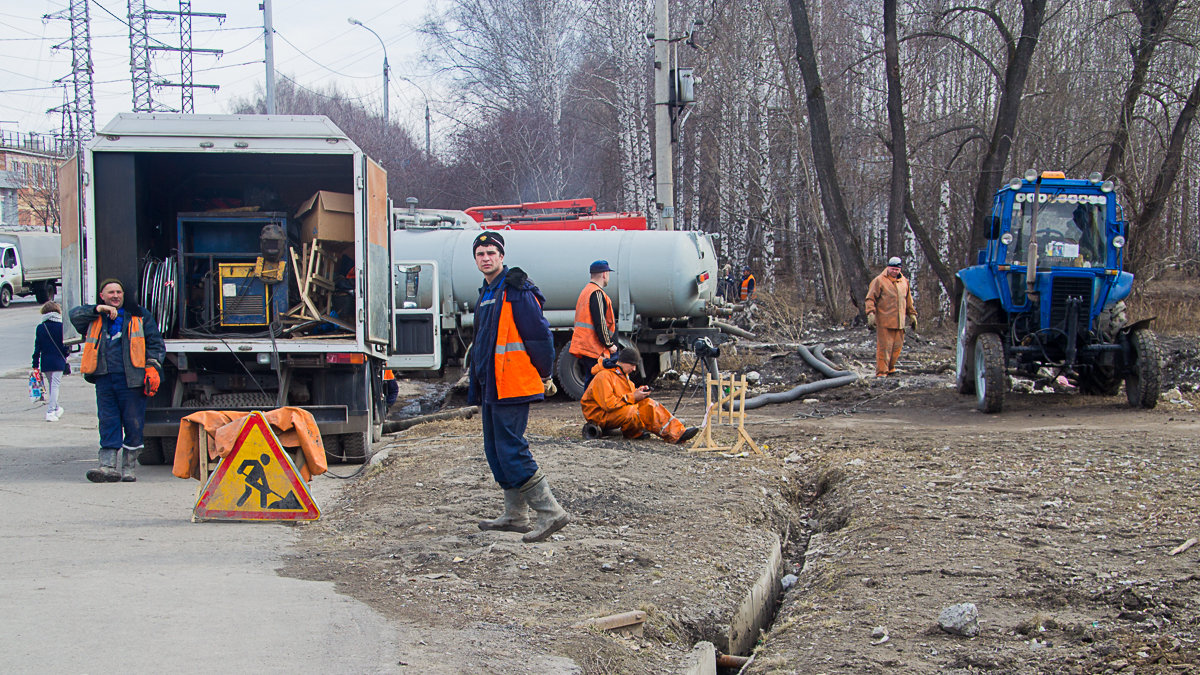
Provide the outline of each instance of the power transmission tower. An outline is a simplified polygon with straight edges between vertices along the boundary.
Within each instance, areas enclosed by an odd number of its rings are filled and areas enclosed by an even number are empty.
[[[192,55],[197,52],[221,55],[223,50],[192,47],[192,18],[197,16],[223,19],[227,16],[222,13],[199,13],[191,11],[191,0],[179,0],[179,11],[150,10],[146,6],[146,0],[128,0],[128,21],[130,32],[131,68],[133,87],[133,112],[153,112],[164,108],[154,102],[152,91],[154,87],[180,87],[182,93],[180,111],[186,114],[193,113],[193,92],[196,87],[218,90],[220,85],[198,84],[193,83]],[[154,51],[178,51],[181,57],[181,82],[154,81],[152,69],[151,56]],[[179,23],[180,47],[167,45],[156,39],[151,46],[148,26],[150,18],[159,17],[178,17]]]
[[[70,0],[67,10],[45,15],[44,19],[66,19],[70,21],[71,36],[69,41],[55,45],[52,49],[59,49],[69,44],[72,52],[72,70],[70,74],[59,79],[56,83],[70,82],[73,98],[64,101],[61,111],[68,118],[64,122],[64,141],[78,147],[95,136],[95,105],[89,7],[89,0]],[[57,107],[47,112],[60,111]]]

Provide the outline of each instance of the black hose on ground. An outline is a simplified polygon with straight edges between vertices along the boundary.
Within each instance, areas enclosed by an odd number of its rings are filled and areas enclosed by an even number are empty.
[[[799,385],[787,391],[763,394],[745,400],[744,410],[755,409],[770,404],[790,402],[811,393],[852,383],[858,380],[859,376],[851,371],[839,370],[823,356],[824,345],[820,344],[810,350],[807,346],[799,345],[798,351],[804,361],[827,378]]]

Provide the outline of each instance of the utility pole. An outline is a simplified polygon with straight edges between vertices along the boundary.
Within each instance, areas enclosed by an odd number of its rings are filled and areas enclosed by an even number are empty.
[[[223,50],[217,49],[192,48],[192,17],[217,18],[221,23],[227,16],[223,13],[191,12],[191,0],[178,0],[179,10],[175,12],[152,10],[146,10],[147,18],[155,16],[178,17],[179,22],[180,48],[163,45],[148,46],[149,51],[179,51],[181,59],[181,82],[177,83],[161,81],[154,84],[159,87],[181,87],[181,113],[190,114],[194,113],[193,92],[195,87],[206,88],[214,91],[219,89],[219,85],[194,84],[193,79],[192,55],[197,52],[212,54],[218,56],[223,55]]]
[[[264,38],[266,73],[265,91],[266,95],[266,111],[269,116],[276,113],[275,100],[275,84],[274,61],[272,0],[263,0],[260,7],[264,13]]]
[[[654,49],[654,98],[655,120],[655,168],[656,204],[659,214],[659,229],[674,230],[674,202],[671,93],[671,76],[669,18],[668,0],[655,0]]]
[[[219,85],[196,84],[192,82],[192,53],[199,52],[221,55],[224,50],[195,48],[191,47],[191,17],[198,16],[225,19],[224,13],[196,13],[191,11],[191,0],[179,0],[179,12],[149,10],[146,6],[146,0],[128,0],[128,19],[131,55],[131,74],[134,112],[153,112],[164,109],[153,100],[153,87],[181,87],[181,112],[191,113],[193,108],[192,95],[195,87],[217,90]],[[151,55],[155,51],[178,51],[181,55],[181,82],[177,83],[163,81],[155,82],[153,77]],[[150,45],[148,22],[154,16],[174,16],[180,19],[180,47],[172,47],[155,40],[156,45]]]
[[[78,149],[95,135],[95,106],[92,53],[91,48],[89,0],[70,0],[67,10],[45,15],[43,19],[69,19],[71,34],[69,42],[72,55],[72,72],[55,83],[70,81],[74,99],[65,100],[61,111],[70,119],[65,126],[69,130],[69,138],[64,138]],[[54,45],[53,49],[63,48],[67,42]]]

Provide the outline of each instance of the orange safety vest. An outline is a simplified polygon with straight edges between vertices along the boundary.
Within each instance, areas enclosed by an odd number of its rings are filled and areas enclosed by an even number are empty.
[[[504,290],[501,300],[502,304],[497,331],[494,359],[494,374],[498,399],[516,398],[544,393],[545,389],[540,376],[530,360],[521,337],[513,320],[512,305],[507,299],[507,290]]]
[[[573,333],[569,350],[571,354],[581,357],[597,358],[608,355],[609,351],[604,347],[598,336],[600,331],[593,325],[590,307],[590,298],[593,292],[593,288],[603,291],[601,287],[593,282],[589,282],[581,292],[577,300]],[[610,334],[614,333],[616,324],[611,302],[604,294],[605,320]]]
[[[103,317],[97,317],[91,324],[87,332],[81,358],[81,374],[92,374],[96,372],[98,364],[99,341],[103,323]],[[146,368],[145,358],[146,350],[144,331],[142,318],[138,316],[129,316],[128,321],[128,327],[130,342],[130,356],[132,365],[138,368]]]
[[[751,293],[750,288],[750,283],[754,281],[752,273],[742,280],[740,299],[746,301]]]

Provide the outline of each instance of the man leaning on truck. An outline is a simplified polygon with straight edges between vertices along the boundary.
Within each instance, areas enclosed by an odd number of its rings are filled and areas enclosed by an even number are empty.
[[[484,278],[474,316],[475,338],[470,352],[468,402],[480,405],[485,454],[494,478],[504,491],[504,512],[499,518],[479,522],[480,529],[524,532],[522,540],[527,543],[543,541],[570,521],[570,517],[555,499],[547,479],[532,456],[525,437],[530,402],[544,400],[545,385],[542,380],[550,377],[554,358],[553,336],[541,310],[546,299],[520,268],[510,268],[504,265],[504,238],[496,232],[484,231],[475,238],[472,246],[475,263]],[[532,507],[536,513],[537,522],[530,526],[526,507]]]
[[[86,471],[86,478],[92,482],[133,482],[137,458],[143,448],[143,430],[147,399],[155,394],[159,385],[161,364],[165,356],[165,344],[151,312],[131,301],[127,303],[122,282],[107,278],[100,286],[100,304],[79,306],[70,311],[70,322],[85,339],[81,362],[81,372],[86,380],[95,384],[100,437],[99,468]]]
[[[604,290],[608,284],[612,270],[607,260],[599,260],[592,262],[589,269],[590,280],[581,291],[576,303],[573,333],[569,352],[585,363],[588,374],[585,380],[585,386],[592,377],[590,371],[599,358],[604,358],[617,353],[618,349],[615,338],[616,323],[610,300]]]

